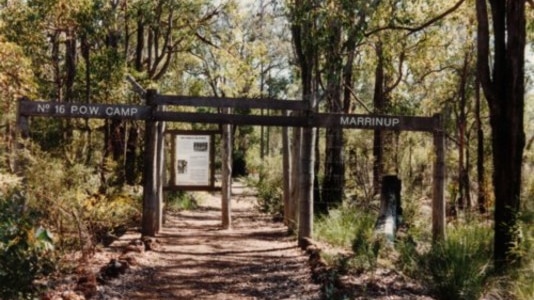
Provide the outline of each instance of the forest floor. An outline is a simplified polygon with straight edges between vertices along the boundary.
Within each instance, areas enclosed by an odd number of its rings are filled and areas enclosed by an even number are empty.
[[[70,288],[57,286],[54,291],[49,291],[43,299],[67,300],[96,299],[283,299],[433,299],[425,295],[423,288],[395,271],[379,269],[369,273],[342,276],[334,282],[328,282],[327,270],[316,266],[309,251],[303,251],[298,247],[294,236],[288,234],[286,226],[269,216],[258,212],[253,192],[238,183],[233,186],[232,210],[233,224],[232,229],[221,229],[220,193],[201,193],[198,200],[199,207],[193,210],[176,212],[167,212],[163,229],[156,238],[142,241],[138,230],[129,231],[107,247],[99,249],[86,265],[78,268],[77,274],[70,278]]]

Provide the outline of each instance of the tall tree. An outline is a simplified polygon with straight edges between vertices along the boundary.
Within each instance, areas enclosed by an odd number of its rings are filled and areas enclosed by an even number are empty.
[[[291,10],[291,27],[294,46],[298,62],[300,74],[302,94],[302,98],[309,103],[309,107],[312,112],[315,109],[316,101],[316,89],[317,79],[316,75],[318,58],[316,43],[316,8],[313,1],[305,0],[296,0],[292,3]],[[298,173],[292,172],[299,175],[299,221],[298,231],[299,246],[303,247],[306,246],[306,239],[312,237],[313,231],[313,187],[314,167],[314,147],[316,130],[311,127],[306,127],[301,130],[300,141],[296,141],[297,146],[300,150],[300,161]]]
[[[489,9],[486,0],[476,0],[476,7],[478,26],[478,35],[477,48],[478,52],[477,69],[479,79],[490,110],[490,124],[492,132],[493,160],[493,181],[495,200],[494,225],[494,261],[497,269],[502,270],[516,259],[512,250],[519,237],[517,222],[520,206],[522,157],[525,144],[524,122],[525,64],[526,29],[525,6],[526,1],[489,1]]]
[[[318,50],[323,58],[322,62],[321,81],[326,100],[326,111],[333,113],[349,113],[353,93],[353,80],[354,64],[358,51],[358,47],[364,38],[364,32],[373,13],[380,1],[371,1],[371,3],[359,1],[338,2],[334,1],[326,1],[318,19],[319,37]],[[345,161],[343,147],[343,130],[339,128],[326,128],[324,172],[324,179],[322,187],[321,200],[333,206],[339,205],[343,201],[345,178]]]

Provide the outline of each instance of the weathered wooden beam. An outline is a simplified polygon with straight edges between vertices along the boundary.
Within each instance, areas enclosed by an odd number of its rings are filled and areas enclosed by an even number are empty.
[[[209,135],[222,134],[222,130],[196,130],[176,129],[166,129],[164,134],[181,135]]]
[[[310,113],[308,116],[283,116],[247,115],[216,113],[202,113],[159,111],[152,113],[150,106],[136,105],[122,105],[62,103],[54,102],[41,102],[22,100],[19,106],[19,114],[23,116],[40,116],[74,118],[92,118],[129,119],[163,121],[244,125],[282,126],[295,127],[337,127],[357,129],[370,129],[416,131],[433,131],[435,127],[435,118],[431,117],[399,116],[347,114]],[[248,108],[298,109],[302,106],[299,101],[246,99],[228,100],[231,98],[213,98],[222,101],[216,105],[223,107]],[[176,97],[183,97],[185,105],[199,97],[172,96]],[[212,98],[201,98],[209,105]],[[151,97],[164,97],[159,94]]]
[[[213,107],[222,108],[227,107],[237,109],[262,109],[260,108],[278,110],[307,110],[307,103],[299,100],[282,100],[270,98],[235,98],[223,97],[219,98],[213,97],[187,96],[163,95],[158,95],[155,100],[158,105],[172,105],[183,106],[206,107]]]
[[[19,114],[25,116],[39,116],[52,117],[75,118],[90,118],[113,119],[135,119],[139,120],[149,118],[151,114],[151,107],[143,105],[132,105],[116,104],[112,105],[108,104],[90,104],[74,103],[48,102],[21,100],[19,104]]]
[[[300,127],[307,124],[307,119],[303,117],[268,116],[250,115],[225,114],[205,113],[168,112],[167,112],[158,112],[154,115],[156,119],[170,121],[192,123],[210,123],[221,124],[244,125],[255,125],[278,126]]]
[[[431,117],[400,116],[380,115],[345,114],[317,113],[311,115],[310,123],[317,127],[337,127],[359,129],[371,129],[413,131],[433,131],[435,127],[435,119]]]
[[[163,189],[165,191],[221,191],[221,187],[219,186],[213,186],[209,185],[205,186],[189,185],[175,185],[173,186],[164,186]]]

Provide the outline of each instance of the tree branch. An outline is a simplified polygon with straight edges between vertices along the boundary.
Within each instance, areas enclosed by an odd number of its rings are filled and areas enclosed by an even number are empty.
[[[417,32],[426,28],[430,26],[436,22],[442,19],[456,10],[466,1],[464,0],[459,0],[456,4],[444,12],[432,18],[420,25],[416,27],[403,26],[397,25],[390,25],[383,27],[378,28],[364,34],[365,36],[369,36],[384,30],[402,30],[409,31],[408,35]]]

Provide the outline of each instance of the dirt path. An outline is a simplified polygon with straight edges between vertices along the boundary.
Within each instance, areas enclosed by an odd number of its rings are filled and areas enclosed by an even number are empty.
[[[294,238],[288,235],[286,227],[282,223],[272,221],[271,217],[258,213],[254,206],[255,198],[249,195],[242,185],[236,184],[233,190],[233,200],[232,204],[233,226],[232,230],[220,230],[220,195],[203,193],[199,209],[167,214],[164,228],[157,238],[158,243],[155,250],[136,254],[135,261],[126,273],[99,288],[99,295],[105,294],[108,299],[281,299],[320,299],[320,287],[312,282],[310,268],[307,262],[308,258],[296,245]],[[109,251],[120,252],[130,241],[140,238],[139,233],[132,232],[123,236],[113,244]]]

